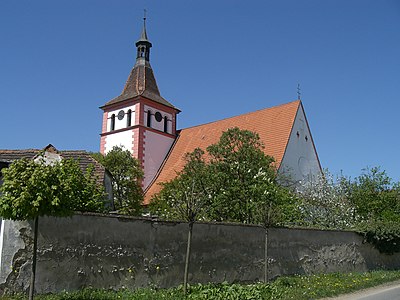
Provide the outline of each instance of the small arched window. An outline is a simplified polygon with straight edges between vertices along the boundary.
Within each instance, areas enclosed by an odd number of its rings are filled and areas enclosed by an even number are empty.
[[[164,132],[167,133],[168,133],[168,119],[166,115],[164,118]]]
[[[131,125],[132,110],[130,108],[127,113],[127,127],[130,127]]]
[[[112,114],[111,119],[110,130],[113,131],[115,130],[115,114]]]
[[[147,112],[147,127],[151,127],[151,112],[149,109]]]

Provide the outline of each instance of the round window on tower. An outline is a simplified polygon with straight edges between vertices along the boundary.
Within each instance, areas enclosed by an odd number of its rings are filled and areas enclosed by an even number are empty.
[[[161,122],[162,118],[162,116],[160,112],[156,112],[155,114],[155,118],[157,122]]]
[[[118,120],[122,120],[124,118],[125,114],[126,113],[122,110],[121,109],[118,113]]]

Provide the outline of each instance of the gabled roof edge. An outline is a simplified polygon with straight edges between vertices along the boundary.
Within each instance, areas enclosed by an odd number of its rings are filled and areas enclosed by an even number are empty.
[[[316,147],[313,139],[312,134],[310,127],[308,123],[307,117],[303,106],[301,102],[301,106],[304,114],[305,120],[308,130],[310,134],[310,136],[312,143],[314,151],[316,155],[319,167],[322,174],[323,174],[322,166],[321,165]]]
[[[300,101],[302,100],[297,100],[292,102],[299,102],[296,112],[294,116],[289,134],[285,145],[285,150],[283,154],[278,168],[277,167],[277,171],[279,171],[282,165],[282,163],[287,152],[288,144],[293,131],[294,125],[296,118],[297,115],[302,102]]]

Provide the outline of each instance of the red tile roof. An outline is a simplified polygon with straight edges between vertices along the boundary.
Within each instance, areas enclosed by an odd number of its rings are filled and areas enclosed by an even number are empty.
[[[300,100],[277,106],[210,123],[184,129],[180,131],[179,135],[156,177],[145,192],[145,204],[149,203],[152,196],[161,190],[160,183],[169,181],[176,177],[176,173],[182,170],[185,164],[184,155],[198,147],[204,150],[210,145],[216,143],[219,139],[223,131],[233,127],[253,131],[258,133],[265,146],[264,152],[269,155],[275,158],[277,168],[279,167],[285,152],[297,112],[301,104]]]

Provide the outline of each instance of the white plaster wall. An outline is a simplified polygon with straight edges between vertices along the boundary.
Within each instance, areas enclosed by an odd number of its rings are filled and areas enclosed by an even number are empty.
[[[47,165],[52,165],[56,163],[56,162],[60,162],[62,159],[61,155],[59,155],[59,154],[47,151],[45,151],[43,155],[41,155],[37,156],[34,160],[35,162],[39,162],[44,161],[44,164]]]
[[[121,132],[110,134],[106,136],[105,149],[105,154],[110,151],[111,151],[114,146],[119,146],[126,150],[129,150],[132,154],[133,152],[134,133],[133,130],[127,130]]]
[[[136,105],[132,105],[125,108],[121,108],[116,110],[110,111],[107,114],[107,132],[111,131],[111,117],[114,113],[115,115],[115,130],[122,129],[127,127],[127,113],[130,108],[132,110],[131,119],[131,126],[135,125],[135,112],[137,108],[137,103]],[[118,114],[122,109],[125,113],[124,119],[120,120],[118,118]]]
[[[167,122],[168,126],[168,131],[166,132],[171,133],[172,131],[172,115],[161,110],[156,109],[152,107],[146,105],[144,106],[145,116],[145,126],[147,123],[148,113],[146,113],[150,110],[152,114],[151,115],[151,128],[153,128],[157,130],[165,132],[164,131],[164,118],[166,115],[169,121]],[[159,122],[157,122],[154,115],[157,111],[161,113],[162,117],[162,120]]]
[[[288,175],[290,174],[290,179],[297,182],[301,181],[303,182],[311,180],[316,175],[321,174],[321,171],[317,156],[311,137],[310,130],[308,127],[302,106],[300,106],[296,116],[293,128],[291,133],[286,151],[281,163],[279,171],[281,174]]]
[[[144,154],[145,152],[144,161],[144,189],[148,186],[156,174],[159,168],[164,160],[172,145],[174,141],[174,139],[149,131],[145,131],[145,147]]]

